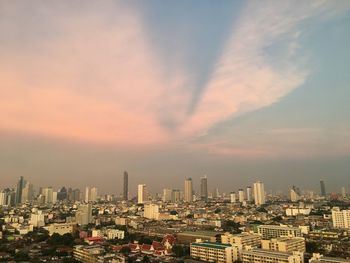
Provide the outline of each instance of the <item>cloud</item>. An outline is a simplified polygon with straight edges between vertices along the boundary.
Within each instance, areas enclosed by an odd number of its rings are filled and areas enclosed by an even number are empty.
[[[271,105],[304,82],[310,72],[296,64],[287,61],[299,51],[298,39],[301,31],[300,23],[311,16],[334,12],[331,2],[314,2],[296,6],[279,1],[267,6],[259,1],[247,3],[237,23],[232,29],[231,36],[216,64],[209,80],[198,101],[197,108],[189,112],[195,90],[191,88],[193,81],[191,73],[180,66],[165,78],[162,69],[166,66],[158,58],[157,49],[148,42],[147,33],[137,11],[120,2],[108,2],[102,6],[84,5],[81,11],[79,6],[55,9],[46,2],[39,2],[41,7],[15,8],[22,3],[16,1],[11,8],[3,8],[0,24],[1,39],[4,44],[0,50],[1,57],[0,66],[0,129],[82,141],[112,144],[162,144],[204,135],[218,123],[247,112]],[[279,60],[286,60],[282,68],[275,67],[266,53],[266,48],[285,35],[291,35],[293,40],[289,45],[286,52],[279,56]],[[220,148],[214,142],[213,151],[228,153],[237,151],[233,149]],[[35,17],[39,24],[30,24]],[[23,37],[21,32],[33,32]],[[16,18],[21,19],[21,23],[16,23]],[[265,153],[260,150],[252,152]]]

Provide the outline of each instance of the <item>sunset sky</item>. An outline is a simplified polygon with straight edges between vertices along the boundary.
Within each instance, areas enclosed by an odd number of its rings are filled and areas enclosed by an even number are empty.
[[[313,1],[218,1],[194,0],[106,1],[66,0],[40,1],[0,0],[0,188],[14,185],[19,176],[23,176],[37,186],[63,186],[82,187],[93,184],[106,193],[121,193],[123,170],[129,171],[131,192],[135,192],[137,183],[144,183],[154,192],[166,187],[182,188],[185,177],[192,177],[198,190],[200,176],[207,174],[209,190],[219,187],[223,191],[231,191],[248,185],[257,180],[264,180],[266,189],[285,190],[294,184],[303,188],[319,191],[319,180],[324,180],[328,191],[339,191],[341,185],[350,185],[350,0]]]

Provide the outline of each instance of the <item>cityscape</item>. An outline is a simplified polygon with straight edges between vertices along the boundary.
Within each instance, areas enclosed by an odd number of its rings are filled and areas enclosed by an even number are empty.
[[[350,0],[115,0],[0,0],[0,263],[134,263],[350,263],[350,4]]]

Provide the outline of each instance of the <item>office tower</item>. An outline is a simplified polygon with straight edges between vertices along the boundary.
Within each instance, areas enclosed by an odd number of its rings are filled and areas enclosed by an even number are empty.
[[[31,183],[27,182],[25,182],[25,185],[23,189],[22,190],[22,195],[21,200],[22,198],[22,203],[29,202],[31,202],[33,200],[34,194],[33,185]]]
[[[332,219],[333,227],[335,228],[350,229],[350,210],[340,210],[340,208],[338,207],[334,207],[332,210]]]
[[[172,203],[179,203],[181,199],[181,195],[180,190],[174,189],[172,192]]]
[[[325,184],[323,180],[321,180],[320,183],[321,192],[321,196],[325,197],[326,195],[326,191]]]
[[[147,201],[146,185],[144,184],[139,184],[138,187],[138,204],[142,204],[146,201]]]
[[[236,203],[236,193],[235,192],[231,192],[230,195],[230,199],[231,203]]]
[[[162,198],[163,202],[171,202],[172,200],[172,190],[170,189],[163,189],[163,196]]]
[[[144,217],[149,219],[153,219],[157,220],[159,217],[159,206],[156,204],[145,204],[144,209]]]
[[[192,180],[193,179],[189,178],[185,180],[184,189],[184,201],[187,202],[192,202],[193,200],[193,187]]]
[[[90,204],[82,204],[84,205],[79,205],[78,209],[76,213],[76,220],[77,224],[82,225],[86,225],[90,223],[92,223],[92,205]]]
[[[68,197],[68,192],[66,188],[64,187],[62,187],[62,188],[58,190],[57,195],[57,200],[62,201],[67,199]]]
[[[248,186],[246,190],[246,200],[247,202],[251,202],[252,200],[252,190],[250,186]]]
[[[300,189],[294,186],[290,189],[290,199],[292,202],[296,202],[300,200]]]
[[[95,202],[97,201],[98,195],[98,189],[96,187],[92,187],[90,190],[90,201]]]
[[[345,187],[341,187],[341,192],[342,198],[345,198],[346,196],[346,191]]]
[[[123,200],[127,201],[128,199],[128,174],[125,170],[124,172],[123,181]]]
[[[262,182],[258,181],[259,182],[254,183],[253,188],[254,193],[254,197],[255,205],[260,205],[265,204],[265,195],[264,184]]]
[[[80,194],[81,196],[81,193],[79,189],[74,189],[72,192],[72,200],[70,201],[80,201],[81,199]]]
[[[47,203],[53,203],[53,191],[52,187],[47,187],[42,189],[42,194],[44,198],[44,202]]]
[[[200,194],[201,200],[207,201],[208,197],[207,179],[207,178],[206,174],[204,177],[201,177],[200,182],[200,187],[201,191]]]
[[[87,186],[85,189],[85,198],[84,199],[85,203],[88,203],[91,199],[90,187]]]
[[[242,203],[244,202],[244,193],[243,189],[239,189],[238,194],[239,202]]]
[[[20,204],[22,201],[22,191],[24,187],[25,183],[25,181],[23,177],[24,176],[20,176],[20,178],[17,184],[16,191],[15,204]]]

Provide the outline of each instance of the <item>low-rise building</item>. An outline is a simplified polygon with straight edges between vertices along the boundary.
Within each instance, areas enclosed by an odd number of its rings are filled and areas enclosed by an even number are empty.
[[[291,252],[295,251],[304,252],[306,251],[305,242],[304,238],[298,237],[296,238],[280,237],[275,239],[267,240],[263,240],[261,241],[262,249],[265,249],[274,251],[287,252]]]
[[[190,254],[192,258],[208,262],[227,263],[231,263],[233,262],[232,257],[232,246],[229,244],[225,244],[214,242],[194,242],[196,243],[191,243],[190,248]]]
[[[272,262],[277,263],[303,263],[304,261],[304,254],[301,252],[296,252],[290,253],[286,252],[282,252],[267,250],[260,249],[254,248],[255,249],[250,249],[242,251],[242,262],[245,263],[268,263]]]
[[[350,260],[345,259],[341,258],[330,257],[326,257],[320,254],[316,253],[314,253],[312,257],[309,261],[311,263],[350,263]]]
[[[282,237],[300,237],[302,236],[301,229],[297,227],[280,226],[274,225],[261,225],[259,226],[258,227],[258,232],[262,237],[264,239],[268,239]]]
[[[238,245],[256,247],[260,247],[261,243],[261,236],[257,234],[244,233],[238,234],[234,234],[226,233],[222,235],[221,236],[221,242],[227,244],[231,244],[231,245],[235,244]]]

